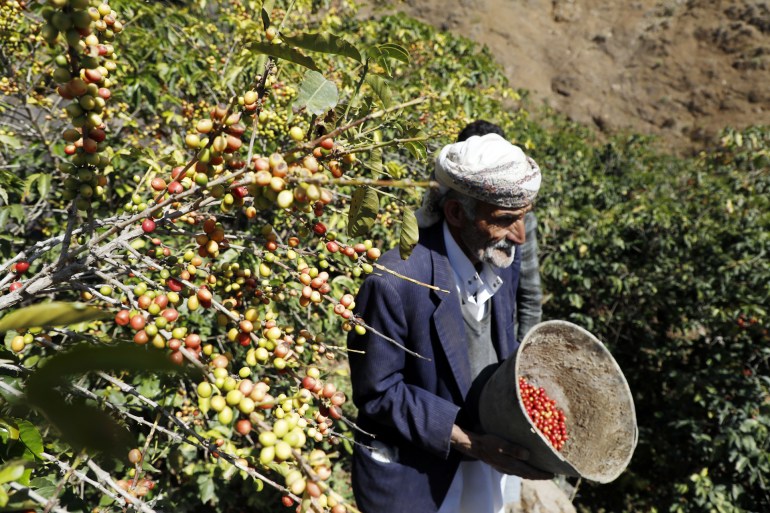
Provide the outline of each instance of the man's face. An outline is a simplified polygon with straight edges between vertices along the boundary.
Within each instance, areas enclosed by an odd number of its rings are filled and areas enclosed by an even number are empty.
[[[526,234],[524,224],[524,215],[531,209],[531,205],[520,209],[513,209],[495,206],[487,203],[479,202],[477,206],[475,219],[471,222],[466,223],[459,229],[459,233],[461,241],[470,254],[472,260],[485,262],[504,269],[512,264],[514,257],[513,247],[526,241]]]

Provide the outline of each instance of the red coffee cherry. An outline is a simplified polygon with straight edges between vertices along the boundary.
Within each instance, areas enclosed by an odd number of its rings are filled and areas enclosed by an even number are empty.
[[[15,263],[14,269],[17,274],[24,274],[29,269],[30,265],[28,261],[26,260],[21,260]]]
[[[556,450],[561,450],[568,439],[566,427],[566,417],[563,411],[556,406],[556,402],[549,398],[543,387],[538,388],[528,383],[522,376],[519,380],[519,389],[522,402],[527,414],[535,426],[546,438]]]
[[[156,224],[154,220],[147,218],[149,219],[145,219],[142,223],[142,230],[146,233],[151,233],[155,230],[156,226]]]

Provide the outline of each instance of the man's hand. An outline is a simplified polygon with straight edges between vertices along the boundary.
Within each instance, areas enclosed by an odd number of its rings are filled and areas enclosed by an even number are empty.
[[[453,448],[466,455],[485,462],[500,472],[506,474],[513,475],[532,480],[545,480],[553,478],[553,474],[539,470],[525,463],[529,456],[529,451],[522,447],[508,442],[494,435],[473,433],[465,430],[454,424],[450,441]]]

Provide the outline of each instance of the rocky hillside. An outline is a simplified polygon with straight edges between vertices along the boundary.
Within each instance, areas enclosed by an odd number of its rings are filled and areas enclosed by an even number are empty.
[[[433,25],[463,35],[488,46],[504,67],[513,87],[527,89],[537,102],[545,102],[578,122],[592,124],[605,133],[622,130],[661,135],[661,142],[676,152],[688,152],[709,145],[720,130],[726,126],[741,127],[754,124],[770,124],[770,2],[762,0],[414,0],[394,1],[389,7],[371,0],[367,11],[397,8]]]

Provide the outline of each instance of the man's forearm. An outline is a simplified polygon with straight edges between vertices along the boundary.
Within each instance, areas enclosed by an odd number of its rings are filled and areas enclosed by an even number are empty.
[[[493,435],[481,434],[465,430],[455,424],[452,428],[450,444],[453,449],[469,457],[483,461],[502,473],[519,476],[528,479],[551,479],[554,475],[539,470],[529,465],[526,461],[529,457],[529,451],[523,447],[513,444]]]

